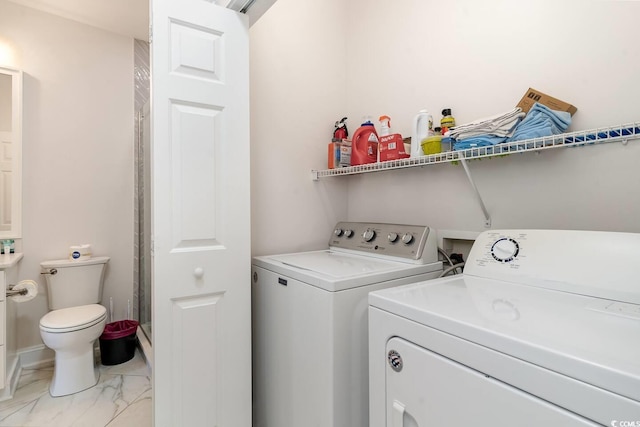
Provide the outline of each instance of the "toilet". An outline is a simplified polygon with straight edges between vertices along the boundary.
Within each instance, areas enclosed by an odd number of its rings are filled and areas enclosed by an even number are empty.
[[[103,332],[106,322],[106,309],[101,304],[104,273],[109,257],[92,257],[84,260],[62,260],[46,261],[41,263],[42,273],[46,278],[48,297],[49,312],[41,318],[39,324],[41,336],[45,345],[55,351],[54,373],[50,388],[51,396],[57,397],[76,393],[97,385],[99,374],[94,362],[94,343]]]

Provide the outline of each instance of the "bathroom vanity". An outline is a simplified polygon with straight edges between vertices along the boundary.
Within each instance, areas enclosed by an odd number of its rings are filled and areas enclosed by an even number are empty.
[[[23,73],[16,69],[0,67],[0,207],[0,239],[20,239],[22,230],[22,129]],[[6,254],[0,254],[0,287],[5,290],[0,292],[0,401],[11,398],[19,376],[19,370],[17,352],[16,315],[15,302],[7,300],[6,287],[18,283],[17,266],[23,255],[19,253]]]
[[[18,364],[16,334],[16,315],[15,302],[9,301],[6,297],[6,291],[0,292],[0,401],[8,399],[12,397],[12,392],[15,388],[19,375],[17,371]],[[8,285],[17,284],[17,266],[23,255],[19,253],[7,255],[0,255],[0,283],[1,289],[6,289]]]

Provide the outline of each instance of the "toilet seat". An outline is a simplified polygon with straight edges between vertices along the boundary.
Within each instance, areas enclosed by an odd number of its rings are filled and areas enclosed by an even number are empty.
[[[81,306],[73,307],[51,311],[41,318],[40,323],[40,330],[49,333],[63,333],[75,331],[88,328],[106,320],[106,308],[98,304],[90,304]]]

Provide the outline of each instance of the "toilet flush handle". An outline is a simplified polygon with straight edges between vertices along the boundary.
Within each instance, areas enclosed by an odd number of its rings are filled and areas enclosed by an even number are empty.
[[[58,272],[56,268],[52,268],[45,272],[41,272],[40,274],[44,275],[49,274],[54,275]]]

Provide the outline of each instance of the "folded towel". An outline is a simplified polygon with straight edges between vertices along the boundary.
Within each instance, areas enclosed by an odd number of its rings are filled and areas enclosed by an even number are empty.
[[[450,131],[451,137],[460,140],[483,135],[491,135],[507,137],[511,135],[516,126],[525,115],[519,107],[513,110],[486,118],[477,120],[463,125],[458,126]]]
[[[456,141],[453,146],[454,150],[463,150],[471,148],[483,147],[490,146],[498,144],[505,142],[507,138],[503,137],[487,135],[480,135],[474,137]]]
[[[514,131],[512,136],[508,140],[509,142],[548,136],[564,133],[571,123],[571,115],[567,112],[553,110],[542,104],[535,103],[527,115],[517,126]]]
[[[507,137],[511,136],[519,122],[519,117],[513,121],[505,124],[497,128],[485,127],[487,128],[480,128],[473,130],[455,132],[451,131],[451,136],[459,140],[466,139],[477,136],[484,135],[489,135]]]

